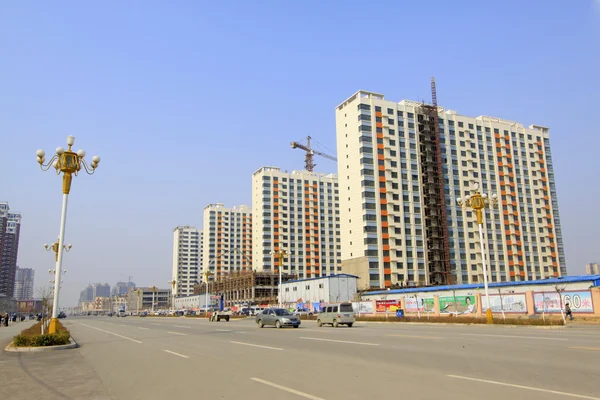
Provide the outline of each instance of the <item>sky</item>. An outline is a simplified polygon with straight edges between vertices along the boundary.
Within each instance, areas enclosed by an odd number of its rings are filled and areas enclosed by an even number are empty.
[[[303,152],[289,146],[311,134],[315,148],[323,152],[335,153],[335,107],[360,89],[383,93],[388,100],[430,100],[430,76],[436,77],[439,105],[469,116],[487,115],[549,127],[568,273],[582,274],[586,263],[599,259],[600,211],[598,207],[600,168],[595,156],[600,145],[595,95],[600,91],[600,1],[517,0],[404,2],[400,1],[189,1],[113,1],[1,2],[0,16],[0,199],[23,214],[18,265],[36,270],[36,289],[47,285],[55,260],[42,246],[57,239],[60,221],[61,177],[39,170],[34,153],[39,148],[52,155],[56,146],[66,147],[66,136],[74,135],[76,146],[103,158],[95,175],[74,177],[69,203],[65,242],[74,244],[70,253],[65,254],[61,306],[76,305],[80,291],[89,283],[133,280],[139,285],[166,286],[172,275],[173,228],[179,225],[203,226],[203,208],[208,204],[251,205],[251,174],[263,166],[278,166],[287,171],[304,169]],[[318,157],[316,172],[336,172],[337,163]]]

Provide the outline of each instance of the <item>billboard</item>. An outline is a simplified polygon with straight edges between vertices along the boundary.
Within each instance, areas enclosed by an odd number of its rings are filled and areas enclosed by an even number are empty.
[[[417,296],[417,298],[413,297],[405,297],[405,310],[408,312],[418,312],[416,311],[425,312],[434,312],[434,302],[433,298],[422,298]]]
[[[400,309],[400,300],[376,300],[376,311],[379,312],[395,312],[399,307]]]
[[[30,301],[18,301],[17,304],[17,309],[19,313],[29,313],[33,312],[34,308],[34,301],[32,300]]]
[[[468,295],[466,296],[456,296],[440,297],[439,299],[440,313],[445,314],[453,314],[458,315],[475,313],[476,299],[474,295]]]
[[[490,306],[493,313],[501,313],[503,309],[504,313],[527,313],[527,307],[525,294],[504,294],[500,295],[489,295]],[[482,311],[485,313],[487,310],[487,304],[484,296],[482,296]]]
[[[372,314],[373,312],[373,303],[370,301],[362,301],[360,302],[353,302],[352,304],[354,312],[360,314]]]
[[[561,293],[563,310],[565,304],[568,302],[573,313],[593,313],[594,310],[591,293],[590,291],[565,291]],[[557,292],[539,292],[534,294],[535,313],[541,313],[546,312],[548,313],[561,312],[561,301]]]

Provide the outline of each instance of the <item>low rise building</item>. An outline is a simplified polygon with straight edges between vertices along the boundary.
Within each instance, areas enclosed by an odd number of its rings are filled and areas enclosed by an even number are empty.
[[[315,309],[319,309],[314,304],[336,303],[352,301],[357,293],[357,276],[346,274],[338,274],[315,278],[289,281],[282,284],[282,304],[288,307],[300,304],[304,305],[300,308]]]

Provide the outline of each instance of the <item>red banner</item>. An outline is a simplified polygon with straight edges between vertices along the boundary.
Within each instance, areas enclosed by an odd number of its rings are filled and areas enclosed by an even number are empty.
[[[400,304],[400,300],[376,300],[376,312],[385,312],[387,311],[391,312],[395,312],[398,307],[399,309],[401,302]]]

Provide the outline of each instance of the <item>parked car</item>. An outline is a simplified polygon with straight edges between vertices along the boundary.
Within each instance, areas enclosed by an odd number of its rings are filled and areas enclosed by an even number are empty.
[[[355,316],[352,305],[351,303],[341,303],[337,304],[327,305],[323,310],[318,316],[317,320],[317,324],[320,328],[324,324],[330,324],[334,327],[338,327],[340,325],[346,325],[351,328],[355,320]]]
[[[261,329],[266,325],[272,325],[278,328],[286,326],[293,326],[294,328],[298,328],[302,322],[298,316],[294,315],[286,309],[280,308],[270,308],[265,310],[261,313],[256,315],[256,322]]]
[[[58,318],[61,319],[65,318],[68,316],[63,312],[62,311],[58,314]]]
[[[305,309],[303,310],[295,310],[293,314],[301,317],[302,316],[312,316],[313,314],[313,312],[309,310]]]
[[[148,316],[148,312],[146,311],[144,311],[140,313],[139,316],[142,317],[146,317]]]

